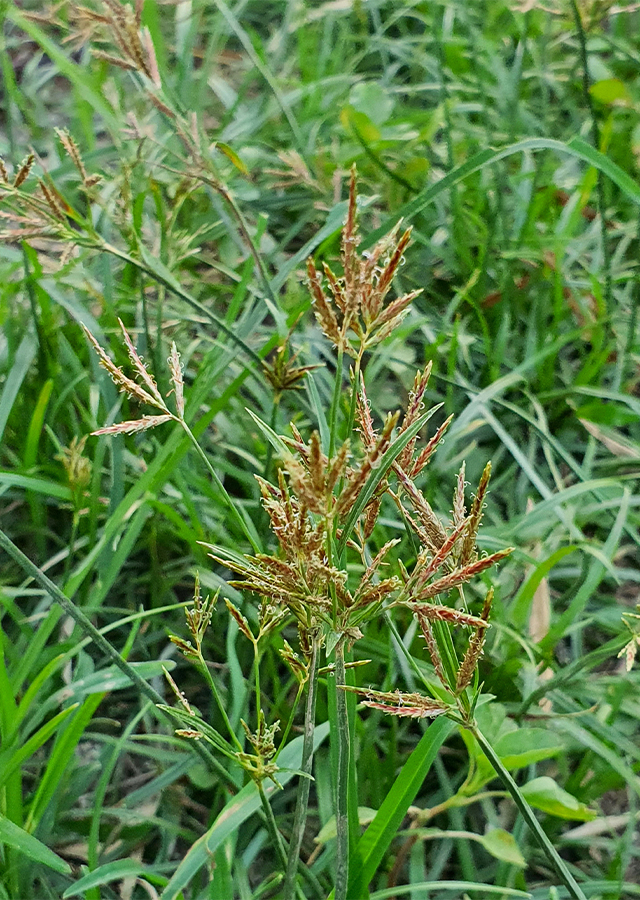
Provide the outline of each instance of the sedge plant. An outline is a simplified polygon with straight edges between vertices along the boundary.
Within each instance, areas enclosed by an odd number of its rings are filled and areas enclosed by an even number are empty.
[[[336,744],[336,854],[334,898],[345,900],[349,889],[351,795],[355,778],[354,733],[348,710],[348,694],[356,694],[363,706],[395,716],[428,719],[445,716],[476,738],[572,896],[581,899],[582,891],[538,823],[525,798],[476,722],[475,711],[482,692],[477,671],[490,621],[493,591],[490,586],[476,611],[471,611],[465,589],[475,578],[508,556],[512,547],[482,556],[476,544],[492,468],[488,463],[467,509],[464,463],[455,483],[451,518],[436,514],[420,486],[420,477],[446,432],[451,416],[423,441],[424,428],[440,407],[424,408],[431,366],[417,372],[405,413],[390,413],[380,424],[374,421],[366,389],[366,356],[400,325],[416,292],[387,299],[410,238],[410,230],[395,229],[362,257],[358,252],[356,169],[351,172],[347,218],[341,235],[341,274],[325,265],[321,274],[311,258],[306,266],[315,315],[323,334],[335,349],[334,392],[325,442],[317,430],[305,438],[293,423],[290,435],[280,435],[254,415],[279,460],[274,482],[255,474],[277,547],[272,553],[243,554],[209,544],[212,560],[239,576],[229,584],[259,599],[257,631],[228,597],[226,607],[254,651],[254,727],[242,721],[243,735],[235,733],[204,655],[204,638],[217,597],[202,599],[199,584],[186,618],[191,640],[172,635],[170,640],[205,676],[228,733],[224,738],[195,710],[168,672],[167,676],[180,704],[172,710],[183,738],[204,741],[238,765],[257,788],[284,882],[282,897],[290,900],[302,890],[298,880],[301,844],[306,825],[313,768],[314,727],[321,672],[329,673],[335,713],[331,738]],[[401,607],[415,615],[427,652],[433,676],[423,678],[424,691],[386,691],[348,684],[347,671],[364,663],[351,659],[351,651],[375,616],[391,617]],[[124,338],[135,379],[115,364],[90,334],[102,365],[122,392],[156,412],[99,429],[95,434],[132,434],[175,421],[186,431],[219,490],[222,483],[184,419],[184,377],[175,343],[168,358],[173,400],[164,399],[123,325]],[[278,743],[279,721],[268,723],[261,704],[260,667],[263,638],[293,621],[297,629],[297,649],[285,642],[280,654],[295,676],[298,688],[291,717]],[[304,740],[293,825],[286,844],[262,785],[268,779],[278,785],[278,758],[305,690]],[[399,540],[391,540],[375,551],[372,539],[382,509],[394,508],[416,551],[407,564],[394,551]],[[280,351],[281,381],[295,382],[307,374],[308,366],[289,371]],[[225,491],[226,500],[251,541],[249,527]],[[345,359],[353,361],[346,378]]]
[[[174,399],[164,398],[122,322],[123,335],[134,377],[127,375],[89,334],[101,363],[121,391],[154,412],[98,430],[97,434],[136,434],[174,421],[183,429],[254,552],[249,557],[215,545],[209,548],[216,563],[240,576],[232,585],[260,598],[257,630],[227,597],[228,610],[253,648],[254,722],[235,734],[206,658],[204,639],[217,597],[202,599],[198,585],[186,620],[192,639],[170,638],[207,681],[228,734],[223,736],[204,720],[167,672],[179,706],[163,708],[176,719],[180,736],[204,742],[242,769],[257,788],[283,880],[283,897],[299,894],[300,850],[308,816],[317,700],[324,674],[329,674],[337,764],[335,782],[336,839],[335,898],[342,900],[349,892],[350,835],[354,833],[355,740],[348,695],[359,697],[363,706],[395,716],[428,719],[447,717],[473,736],[502,779],[573,898],[584,895],[544,833],[521,793],[477,723],[475,712],[481,696],[478,667],[490,621],[493,590],[489,588],[472,613],[470,582],[509,554],[509,547],[487,556],[479,555],[476,541],[490,476],[488,464],[467,510],[464,465],[457,478],[451,515],[435,512],[421,488],[421,475],[445,434],[450,418],[422,442],[424,429],[439,407],[424,410],[431,366],[417,373],[406,410],[375,423],[369,404],[366,373],[368,355],[399,328],[417,292],[387,299],[410,239],[410,231],[394,230],[371,248],[366,256],[359,255],[355,175],[352,171],[346,222],[342,233],[340,274],[307,261],[308,283],[320,329],[335,350],[334,389],[324,438],[319,430],[303,436],[294,424],[286,437],[256,418],[278,461],[275,479],[257,477],[263,502],[278,548],[261,554],[252,523],[230,496],[186,419],[183,375],[177,347],[172,345],[168,363]],[[183,112],[164,90],[148,31],[142,27],[140,2],[131,8],[106,0],[100,13],[78,7],[77,27],[92,44],[93,56],[133,73],[148,99],[169,124],[186,154],[176,162],[183,177],[205,185],[224,200],[253,259],[267,298],[273,297],[265,266],[239,206],[211,160],[213,149],[242,168],[231,148],[218,142],[208,146],[195,118]],[[39,178],[36,192],[26,190],[35,159],[31,153],[12,174],[0,164],[0,186],[5,204],[5,240],[49,239],[65,245],[64,263],[78,246],[113,255],[164,285],[235,341],[234,332],[162,272],[154,272],[133,231],[121,230],[131,240],[129,253],[102,238],[89,216],[79,215],[47,176]],[[351,658],[352,649],[375,617],[384,616],[392,629],[394,610],[407,609],[415,616],[426,647],[432,677],[423,680],[424,691],[387,691],[350,685],[347,672],[360,663]],[[294,673],[298,688],[290,718],[277,741],[279,722],[268,722],[262,708],[260,670],[265,638],[293,621],[297,627],[298,647],[285,643],[280,655]],[[293,825],[285,842],[263,786],[267,779],[278,786],[278,756],[287,741],[305,691],[303,752]],[[283,344],[269,365],[243,343],[242,348],[273,386],[277,396],[300,382],[313,367],[296,365]],[[406,530],[411,551],[404,563],[397,553],[397,540],[375,545],[376,527],[382,511],[393,511]],[[89,173],[69,132],[58,132],[60,143],[76,169],[89,204],[100,204],[99,177]],[[638,644],[633,629],[630,649]]]

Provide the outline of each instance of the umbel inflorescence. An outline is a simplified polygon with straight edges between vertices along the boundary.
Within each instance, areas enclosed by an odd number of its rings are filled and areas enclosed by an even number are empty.
[[[242,614],[228,601],[229,609],[257,649],[262,636],[291,618],[297,625],[301,658],[287,643],[282,653],[301,685],[308,679],[312,645],[324,646],[328,656],[337,645],[356,643],[370,618],[401,605],[416,615],[440,687],[431,695],[356,689],[366,705],[400,716],[433,716],[446,713],[467,718],[474,708],[466,690],[473,682],[488,626],[493,592],[489,588],[478,616],[468,612],[463,591],[465,584],[512,552],[508,548],[484,557],[478,554],[476,540],[490,476],[490,464],[486,466],[469,509],[466,509],[464,464],[456,481],[451,520],[447,521],[435,513],[417,482],[450,424],[448,418],[427,441],[421,442],[420,433],[438,407],[423,411],[431,366],[417,373],[405,413],[390,413],[377,428],[372,415],[361,366],[365,352],[392,333],[407,313],[416,290],[390,301],[386,300],[411,234],[394,229],[365,256],[358,255],[356,180],[352,170],[347,218],[342,234],[341,251],[342,275],[337,275],[325,264],[323,279],[312,260],[306,265],[315,315],[326,338],[336,347],[340,368],[344,354],[352,358],[350,409],[342,440],[336,440],[337,425],[326,447],[316,430],[306,440],[293,424],[289,436],[279,436],[255,418],[281,455],[275,484],[257,475],[262,502],[278,544],[276,552],[242,555],[210,544],[213,559],[241,577],[230,584],[260,597],[259,634],[254,636]],[[139,402],[156,408],[156,413],[98,430],[97,434],[138,432],[172,420],[184,424],[183,376],[175,344],[169,358],[176,410],[169,408],[123,327],[126,346],[138,380],[130,379],[91,338],[104,366],[120,389]],[[389,540],[373,556],[368,547],[386,497],[393,503],[419,547],[412,564],[406,566],[391,553],[399,540]],[[466,649],[459,655],[450,630],[463,628],[467,633]],[[250,775],[263,770],[252,761]],[[193,660],[193,652],[174,642]],[[263,720],[258,732],[266,733]]]

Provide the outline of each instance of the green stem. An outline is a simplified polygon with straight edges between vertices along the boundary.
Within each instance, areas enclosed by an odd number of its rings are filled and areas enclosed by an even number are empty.
[[[261,709],[261,693],[260,684],[259,661],[258,641],[253,641],[254,653],[254,683],[256,712],[256,721],[259,722]]]
[[[207,468],[215,484],[225,501],[232,515],[240,527],[255,552],[260,552],[260,547],[256,537],[252,534],[246,521],[233,502],[207,456],[200,445],[198,441],[184,419],[176,418],[193,444],[194,448]]]
[[[298,688],[292,707],[291,713],[284,731],[282,735],[278,749],[274,758],[274,763],[275,761],[286,744],[294,721],[295,716],[304,688],[304,684],[301,683]],[[303,760],[304,758],[304,747],[303,749]]]
[[[276,430],[277,416],[279,406],[282,394],[277,390],[274,396],[269,425],[273,432]],[[273,447],[270,441],[268,442],[267,451],[264,468],[264,476],[265,480],[269,480],[269,474],[273,457]]]
[[[76,509],[74,510],[71,531],[68,543],[68,552],[64,568],[62,583],[66,584],[70,574],[73,557],[75,553],[75,547],[77,536],[79,520],[79,515]]]
[[[335,670],[337,737],[338,746],[337,761],[336,806],[336,855],[335,900],[346,900],[349,869],[348,789],[350,752],[350,737],[347,706],[347,693],[339,688],[346,683],[344,652],[344,640],[340,639],[335,649]]]
[[[108,253],[135,267],[166,288],[172,293],[184,301],[196,311],[207,319],[242,349],[255,365],[254,375],[260,377],[262,373],[262,358],[228,325],[216,316],[204,305],[200,303],[188,293],[176,282],[167,278],[159,272],[154,270],[148,265],[116,247],[101,238],[97,237],[91,239],[86,246]]]
[[[480,731],[476,724],[472,724],[469,728],[509,792],[525,820],[545,854],[574,900],[586,900],[585,895],[569,870],[566,864],[559,855],[538,821],[533,811],[519,789],[516,783],[502,763],[491,745]]]
[[[207,179],[207,183],[222,197],[231,209],[236,219],[243,238],[248,246],[255,263],[267,296],[275,309],[279,310],[278,300],[271,286],[268,270],[262,257],[250,234],[247,223],[240,207],[227,187],[222,183]]]
[[[267,828],[272,842],[278,856],[279,863],[283,871],[287,868],[287,858],[282,837],[278,829],[272,809],[261,782],[257,782],[256,784],[265,816]]]
[[[295,811],[287,861],[283,900],[293,900],[295,889],[295,879],[306,821],[313,759],[314,734],[320,648],[320,642],[318,637],[313,637],[311,657],[309,664],[309,676],[307,700],[305,714],[302,760],[300,770],[303,774],[299,780]]]
[[[203,674],[208,683],[213,696],[219,711],[222,717],[228,732],[233,742],[238,750],[242,751],[243,747],[236,735],[229,719],[225,707],[214,680],[203,656],[200,650],[198,651],[200,667]]]

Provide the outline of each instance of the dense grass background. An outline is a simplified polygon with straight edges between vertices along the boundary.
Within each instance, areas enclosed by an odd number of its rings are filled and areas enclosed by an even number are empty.
[[[226,147],[210,151],[264,261],[259,273],[231,208],[218,191],[198,183],[182,143],[136,77],[93,54],[71,4],[3,3],[1,155],[11,173],[32,147],[37,163],[81,216],[90,211],[76,171],[53,131],[66,127],[79,145],[88,172],[101,175],[90,212],[95,229],[119,256],[34,239],[0,243],[0,454],[1,528],[108,636],[109,641],[171,702],[159,661],[164,662],[194,705],[210,710],[205,686],[167,639],[185,631],[181,605],[191,598],[196,569],[205,587],[216,588],[229,573],[209,561],[200,540],[248,552],[246,538],[179,429],[79,442],[98,426],[138,415],[98,366],[79,325],[84,324],[124,363],[116,317],[123,319],[166,393],[168,344],[175,339],[186,370],[188,416],[226,490],[254,521],[266,548],[271,545],[253,473],[274,475],[267,444],[245,410],[250,408],[282,433],[291,419],[307,434],[330,403],[334,365],[311,313],[302,270],[308,253],[335,263],[349,166],[357,163],[363,236],[405,217],[415,230],[396,290],[423,289],[401,329],[367,363],[368,391],[377,417],[405,402],[416,368],[434,362],[430,399],[457,418],[426,473],[425,493],[446,517],[461,460],[473,485],[490,458],[494,472],[481,548],[518,547],[491,578],[496,590],[494,624],[481,669],[485,692],[495,695],[493,728],[505,712],[520,725],[539,724],[562,750],[517,772],[520,783],[548,774],[598,816],[585,824],[541,813],[543,823],[590,898],[639,896],[640,852],[635,837],[640,781],[638,668],[627,673],[617,654],[629,637],[620,617],[638,603],[638,475],[640,471],[638,295],[640,110],[640,11],[580,2],[581,29],[572,3],[434,2],[174,2],[145,1],[143,9],[167,98]],[[89,868],[127,860],[109,882],[82,893],[93,898],[157,896],[190,846],[206,831],[230,797],[228,785],[205,767],[36,584],[3,555],[0,594],[0,813],[0,897],[60,897]],[[457,880],[522,890],[546,900],[555,878],[510,803],[490,794],[472,805],[442,811],[423,841],[397,836],[371,887],[415,899],[463,896],[465,888],[414,887],[420,883]],[[224,839],[207,869],[195,873],[184,897],[257,898],[272,870],[272,853],[263,823],[256,815]],[[423,728],[364,711],[357,719],[359,806],[378,810]],[[249,717],[251,650],[221,607],[209,632],[208,654],[234,725]],[[370,664],[357,675],[361,684],[413,689],[413,678],[382,619],[355,648]],[[453,734],[417,795],[413,818],[454,794],[467,774],[466,746]],[[319,364],[302,388],[275,398],[255,359],[271,355],[295,324],[291,345],[301,364]],[[279,634],[263,660],[265,713],[286,721],[296,686],[277,654]],[[304,858],[333,814],[328,741],[319,751]],[[10,842],[10,820],[72,864],[66,874],[29,860]],[[498,825],[512,832],[528,864],[523,867],[452,831],[483,833]],[[332,841],[311,861],[320,897],[332,886]],[[409,615],[396,621],[406,644],[420,664],[426,657]],[[290,827],[293,781],[273,802],[282,831]],[[374,545],[397,535],[398,523],[384,515]],[[176,283],[203,306],[198,313],[170,287]],[[251,619],[252,599],[225,589]],[[227,332],[212,325],[206,310],[225,321]],[[318,722],[327,720],[326,698],[321,692]]]

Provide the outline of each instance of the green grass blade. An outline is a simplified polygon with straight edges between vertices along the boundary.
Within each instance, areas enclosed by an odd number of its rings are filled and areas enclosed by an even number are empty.
[[[60,50],[59,46],[46,35],[40,27],[21,13],[14,4],[10,3],[5,8],[5,14],[9,20],[32,38],[45,52],[57,66],[61,74],[69,80],[82,98],[100,115],[114,137],[121,133],[121,124],[106,101],[104,93],[95,83],[90,73],[87,69],[76,64],[65,54]]]
[[[482,883],[463,881],[438,881],[436,882],[419,882],[407,885],[401,885],[377,891],[370,895],[370,900],[386,900],[393,897],[415,892],[432,891],[447,891],[456,892],[460,896],[464,896],[470,891],[478,891],[482,895],[498,895],[502,897],[514,897],[523,900],[531,900],[532,894],[521,890],[495,885],[487,885]]]
[[[28,759],[54,734],[62,723],[71,713],[77,709],[78,704],[73,704],[56,715],[44,725],[24,743],[19,748],[9,747],[0,753],[0,786],[6,782],[14,771],[18,769],[24,761]]]
[[[0,842],[12,847],[32,860],[46,866],[63,875],[70,875],[72,870],[69,865],[43,843],[23,829],[16,825],[0,813]]]
[[[98,867],[88,874],[83,876],[70,887],[66,889],[62,896],[62,900],[80,895],[93,888],[109,884],[114,881],[121,881],[126,878],[134,878],[141,876],[157,884],[166,884],[166,879],[154,874],[151,868],[145,864],[132,859],[122,859],[113,861]]]
[[[16,352],[13,364],[5,380],[0,399],[0,442],[2,440],[7,422],[17,396],[24,380],[37,352],[37,342],[32,335],[26,334],[22,340]]]
[[[431,723],[417,746],[412,752],[382,804],[376,815],[359,842],[358,849],[361,860],[360,866],[354,867],[350,875],[347,897],[351,900],[364,897],[368,886],[396,834],[401,822],[419,790],[440,747],[454,729],[454,724],[442,716]]]

